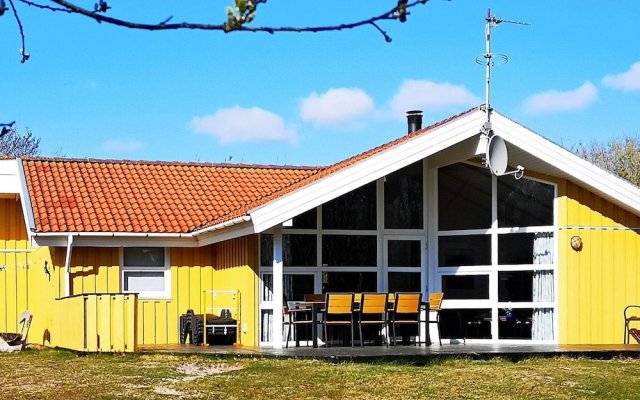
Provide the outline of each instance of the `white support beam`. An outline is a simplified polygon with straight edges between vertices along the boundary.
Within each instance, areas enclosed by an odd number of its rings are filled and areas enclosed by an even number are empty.
[[[279,349],[282,348],[283,342],[283,257],[283,251],[282,228],[279,227],[275,229],[273,236],[273,315],[272,338],[273,348]]]

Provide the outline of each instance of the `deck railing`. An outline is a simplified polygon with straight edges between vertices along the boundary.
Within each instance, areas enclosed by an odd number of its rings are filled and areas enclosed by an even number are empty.
[[[56,300],[57,309],[52,340],[57,346],[79,351],[102,352],[134,352],[136,348],[136,312],[137,294],[82,294],[61,298]]]

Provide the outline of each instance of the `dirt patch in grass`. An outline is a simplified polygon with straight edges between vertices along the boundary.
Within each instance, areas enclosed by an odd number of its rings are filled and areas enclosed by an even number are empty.
[[[0,374],[3,378],[0,398],[39,398],[56,399],[113,398],[152,399],[173,398],[270,399],[306,398],[311,399],[341,398],[358,399],[472,398],[477,399],[526,399],[636,398],[640,390],[640,382],[632,377],[640,375],[640,361],[633,359],[596,360],[563,358],[529,359],[515,363],[499,359],[484,361],[457,359],[441,361],[419,366],[379,362],[370,364],[333,364],[315,360],[243,359],[220,359],[197,355],[77,355],[70,352],[54,350],[34,350],[21,353],[0,355]]]

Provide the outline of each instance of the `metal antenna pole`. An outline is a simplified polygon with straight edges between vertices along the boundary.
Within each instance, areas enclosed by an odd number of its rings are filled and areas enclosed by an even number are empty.
[[[492,110],[491,103],[491,67],[497,63],[500,64],[506,64],[509,60],[507,56],[503,54],[493,54],[491,51],[491,28],[497,26],[502,23],[506,23],[520,25],[530,25],[527,23],[496,18],[495,16],[491,14],[491,10],[489,7],[485,21],[485,41],[486,53],[476,58],[476,62],[481,65],[484,64],[486,69],[485,76],[486,80],[485,85],[485,103],[486,121],[482,128],[482,133],[486,136],[487,140],[492,134],[491,119]]]
[[[490,44],[491,36],[491,29],[494,19],[491,15],[491,11],[489,7],[487,14],[485,28],[485,36],[486,52],[484,56],[485,59],[486,69],[485,103],[486,121],[487,123],[484,129],[488,128],[490,130],[491,109],[490,100],[490,91],[491,69],[492,62],[491,43]]]
[[[491,51],[491,28],[503,23],[522,25],[530,25],[522,22],[499,19],[491,14],[491,10],[489,7],[485,21],[485,54],[481,55],[476,58],[476,63],[485,65],[485,106],[486,120],[480,130],[480,135],[475,154],[477,156],[484,154],[484,163],[491,171],[495,176],[510,175],[514,175],[515,179],[520,179],[523,175],[524,171],[524,167],[518,165],[515,171],[506,172],[508,164],[507,146],[503,139],[493,133],[491,118],[492,111],[491,102],[491,67],[498,63],[503,64],[508,62],[508,57],[503,54],[493,54]]]

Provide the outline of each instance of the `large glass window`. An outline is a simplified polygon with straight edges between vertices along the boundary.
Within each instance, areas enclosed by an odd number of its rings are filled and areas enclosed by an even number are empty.
[[[401,292],[417,292],[421,291],[421,272],[388,272],[388,293]]]
[[[469,235],[467,236],[443,236],[439,237],[438,247],[439,253],[439,267],[462,266],[491,265],[491,239],[490,235]]]
[[[553,264],[553,234],[549,232],[542,233],[518,233],[502,234],[498,236],[498,262],[502,265],[533,264]]]
[[[283,266],[317,266],[317,235],[299,234],[283,234]],[[273,262],[273,234],[260,234],[260,262],[261,266],[272,266]]]
[[[377,291],[377,272],[323,272],[322,277],[322,289],[323,293],[330,292],[373,292]]]
[[[314,208],[310,210],[293,218],[292,223],[290,227],[285,227],[285,229],[315,229],[317,225],[317,210],[318,209]]]
[[[288,234],[283,234],[283,260],[284,266],[317,266],[317,235]]]
[[[489,299],[489,275],[446,275],[442,277],[442,288],[445,295],[445,299]]]
[[[492,313],[491,309],[445,309],[440,312],[440,333],[443,338],[458,339],[491,339],[491,333]]]
[[[388,267],[421,267],[421,261],[422,249],[420,240],[387,240],[388,252]]]
[[[377,264],[377,237],[373,235],[322,235],[322,261],[324,266],[351,266],[355,267],[362,266],[368,266],[375,267]]]
[[[533,309],[503,309],[505,308],[499,310],[499,321],[498,323],[499,339],[532,339],[532,331]]]
[[[146,247],[148,248],[123,248],[122,283],[123,292],[132,293],[138,293],[140,298],[166,298],[170,297],[170,271],[167,260],[165,248]]]
[[[423,229],[423,170],[422,161],[420,161],[387,176],[386,175],[384,186],[384,194],[385,228],[390,229]]]
[[[306,274],[283,274],[283,292],[284,296],[287,301],[300,301],[304,300],[304,295],[314,293],[314,275]],[[273,274],[262,274],[263,290],[263,301],[273,301]]]
[[[492,219],[491,214],[492,191],[491,176],[487,169],[460,163],[438,169],[438,223],[440,231],[451,230],[476,229],[490,228]]]
[[[264,234],[260,234],[260,266],[266,266],[271,267],[273,264],[273,234],[266,234],[262,233]]]
[[[487,168],[468,164],[456,164],[438,169],[438,268],[436,272],[445,301],[445,312],[441,315],[444,325],[444,337],[490,338],[498,331],[494,339],[514,339],[553,340],[555,303],[554,210],[553,203],[555,195],[555,186],[528,178],[516,179],[512,176],[493,177]],[[497,288],[497,297],[490,288]],[[531,309],[532,303],[539,307]]]
[[[553,186],[529,179],[522,179],[516,180],[509,176],[503,176],[497,178],[498,223],[500,227],[553,226],[553,208],[554,188]]]
[[[322,207],[322,225],[323,229],[347,230],[376,230],[376,183],[373,182],[326,203]]]
[[[503,302],[529,302],[533,301],[533,271],[501,271],[498,275],[498,301]]]

